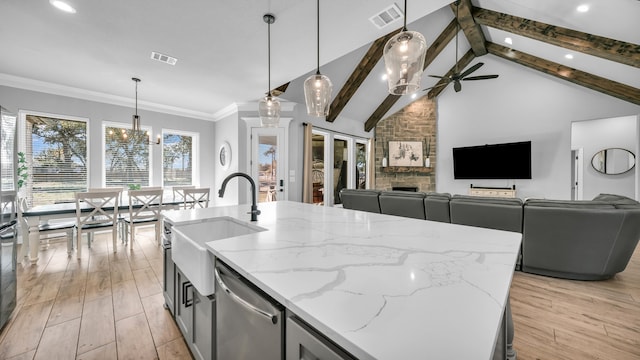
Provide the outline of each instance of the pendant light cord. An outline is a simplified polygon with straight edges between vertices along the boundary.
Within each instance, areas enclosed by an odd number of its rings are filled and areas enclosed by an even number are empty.
[[[320,55],[319,57],[320,47],[320,37],[319,33],[320,31],[320,27],[319,23],[320,19],[319,10],[320,12],[319,0],[317,0],[317,70],[316,75],[320,75],[319,65],[320,61]]]
[[[272,95],[270,84],[270,31],[271,21],[269,21],[268,24],[268,95],[270,99]]]
[[[405,0],[404,3],[404,23],[402,31],[407,31],[407,0]]]
[[[135,89],[135,115],[138,116],[137,112],[138,108],[137,110],[138,91],[138,84],[139,80],[133,80],[136,82]]]

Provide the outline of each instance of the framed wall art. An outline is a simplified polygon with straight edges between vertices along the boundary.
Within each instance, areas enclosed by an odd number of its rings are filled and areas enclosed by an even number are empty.
[[[415,167],[424,166],[423,151],[423,141],[389,141],[389,145],[388,149],[389,153],[389,166],[404,166]]]

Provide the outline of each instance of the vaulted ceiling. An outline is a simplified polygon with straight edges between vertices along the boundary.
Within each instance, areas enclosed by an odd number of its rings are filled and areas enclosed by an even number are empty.
[[[580,31],[580,21],[575,21],[573,29],[536,20],[540,14],[530,13],[531,18],[513,15],[481,7],[485,2],[487,7],[501,6],[505,3],[527,3],[527,1],[477,1],[477,6],[468,0],[461,0],[457,8],[453,2],[450,6],[452,19],[432,42],[427,52],[425,68],[429,73],[430,66],[453,40],[457,31],[462,30],[465,44],[457,50],[463,50],[456,63],[446,73],[439,73],[449,78],[457,70],[461,72],[473,62],[476,68],[484,55],[489,54],[584,87],[636,104],[640,106],[640,46],[637,41],[638,36],[621,32],[609,31],[610,36],[618,36],[636,43]],[[349,78],[341,87],[331,106],[331,113],[326,121],[334,122],[359,91],[370,93],[370,90],[360,90],[367,74],[377,79],[383,71],[381,61],[375,66],[381,55],[379,42],[385,41],[388,36],[380,38],[370,46]],[[376,108],[365,114],[361,106],[357,112],[351,112],[346,116],[360,118],[366,114],[365,131],[373,129],[377,122],[400,108],[415,100],[415,97],[378,94]],[[427,78],[422,80],[425,88],[431,88],[426,96],[433,99],[446,89],[448,82],[443,79],[435,83],[428,83],[436,80]],[[415,23],[419,28],[426,19],[443,18],[442,9],[437,13],[431,14]],[[631,19],[618,15],[620,24],[633,27]],[[640,3],[628,1],[625,5],[630,5],[640,15]],[[579,12],[569,6],[564,13],[576,16]],[[544,14],[557,23],[564,23],[553,17],[561,14]],[[487,73],[483,68],[473,75]],[[603,23],[609,17],[601,14]],[[523,95],[526,95],[526,84],[523,84]],[[516,13],[521,13],[522,9],[514,8]],[[511,44],[503,43],[509,37]],[[572,61],[579,55],[579,61]],[[580,65],[586,70],[579,70]],[[362,98],[356,102],[363,103]],[[578,2],[573,2],[577,8]]]
[[[262,21],[262,14],[272,11],[277,19],[272,28],[272,87],[279,87],[284,99],[303,103],[302,82],[315,68],[315,0],[292,0],[215,2],[204,0],[177,2],[169,0],[92,2],[68,0],[78,11],[75,15],[64,14],[50,6],[48,0],[0,1],[0,46],[0,84],[130,106],[133,102],[133,76],[140,77],[139,108],[215,120],[215,114],[230,104],[257,101],[267,89],[266,26]],[[460,8],[459,69],[475,64],[485,56],[500,57],[618,98],[638,104],[640,83],[640,32],[637,25],[640,0],[585,1],[579,0],[463,0]],[[340,121],[340,116],[360,120],[370,129],[377,121],[414,101],[410,96],[390,97],[380,77],[382,73],[381,48],[387,35],[402,26],[401,18],[381,30],[371,24],[369,18],[393,3],[387,0],[322,0],[321,5],[321,71],[332,79],[335,88],[330,121]],[[425,74],[445,75],[455,64],[455,19],[450,0],[424,1],[408,0],[408,29],[423,32],[429,45]],[[150,60],[151,50],[179,58],[175,67]],[[481,91],[482,82],[464,83],[464,91]],[[484,66],[473,75],[495,74],[499,70]],[[438,79],[424,76],[422,85],[426,88],[436,85]],[[592,7],[585,13],[578,13],[575,7],[584,2]],[[432,97],[443,91],[453,91],[448,85],[427,93]],[[512,37],[512,45],[504,44],[505,37]],[[563,57],[569,52],[574,56],[571,60]],[[509,81],[501,78],[490,81]]]

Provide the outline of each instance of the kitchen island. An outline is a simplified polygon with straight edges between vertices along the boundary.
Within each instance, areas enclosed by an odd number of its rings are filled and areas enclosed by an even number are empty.
[[[266,230],[231,238],[207,242],[210,251],[246,279],[338,346],[359,359],[491,359],[501,326],[521,239],[521,234],[507,232],[291,202],[260,203],[261,214],[253,224]],[[175,226],[202,221],[209,218],[228,217],[249,222],[248,204],[186,211],[169,211],[165,218]]]

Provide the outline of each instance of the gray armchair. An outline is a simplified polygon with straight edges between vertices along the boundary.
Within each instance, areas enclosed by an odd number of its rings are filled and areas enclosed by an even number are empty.
[[[344,208],[349,209],[359,210],[377,213],[381,213],[378,198],[380,192],[376,190],[354,189],[342,189],[340,192],[340,197]]]
[[[523,249],[522,270],[529,273],[579,280],[600,280],[609,278],[625,269],[640,238],[640,205],[633,200],[620,202],[595,200],[591,201],[528,200],[524,206]]]
[[[381,213],[390,215],[394,215],[426,220],[424,201],[426,194],[422,192],[392,191],[384,191],[380,193],[379,198]]]

